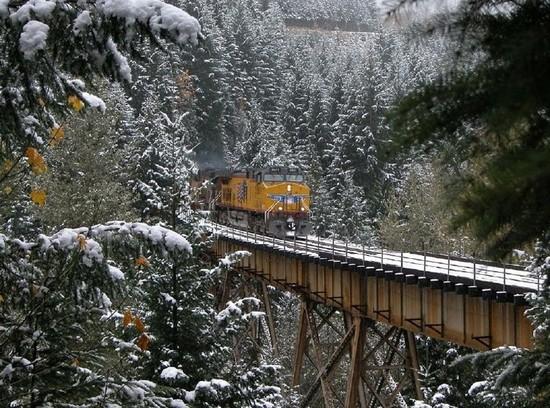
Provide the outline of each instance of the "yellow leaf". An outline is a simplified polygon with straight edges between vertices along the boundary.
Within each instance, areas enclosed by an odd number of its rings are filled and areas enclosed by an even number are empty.
[[[28,147],[25,152],[25,155],[32,170],[36,174],[42,174],[46,172],[47,168],[44,158],[40,154],[37,149],[32,147]]]
[[[150,262],[148,260],[145,256],[141,255],[135,261],[135,265],[138,266],[148,267],[150,266]]]
[[[137,330],[141,333],[142,333],[145,331],[145,327],[143,323],[139,317],[135,317],[134,319],[134,323]]]
[[[10,195],[13,190],[14,189],[10,186],[5,186],[7,187],[4,187],[3,191],[5,195]]]
[[[44,100],[40,97],[39,98],[38,96],[37,101],[39,105],[39,106],[44,107],[46,104]]]
[[[50,133],[51,137],[51,142],[53,145],[57,145],[64,137],[65,133],[64,128],[59,126],[55,126],[51,129]]]
[[[126,327],[130,325],[132,321],[132,317],[133,318],[130,310],[128,309],[124,312],[123,319],[123,326]]]
[[[75,95],[70,95],[68,98],[68,103],[71,108],[75,111],[78,112],[82,110],[85,106],[85,105],[79,97]]]
[[[33,189],[30,194],[31,201],[41,207],[45,206],[46,198],[46,192],[43,190],[37,190]]]
[[[79,367],[80,366],[80,362],[79,362],[78,358],[74,358],[71,363],[71,366],[75,367]]]
[[[8,159],[3,162],[1,170],[1,173],[6,173],[11,170],[14,164],[14,163],[12,160]]]
[[[77,236],[78,246],[79,244],[79,249],[82,250],[86,247],[86,238],[84,235],[80,234]]]
[[[137,342],[137,346],[143,351],[147,350],[149,346],[150,342],[150,340],[148,336],[144,333],[142,333]]]
[[[5,299],[4,298],[2,294],[0,294],[0,303],[3,303]]]

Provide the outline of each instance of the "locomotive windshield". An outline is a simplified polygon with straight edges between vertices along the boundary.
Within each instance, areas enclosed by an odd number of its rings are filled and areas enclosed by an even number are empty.
[[[287,181],[298,182],[302,182],[305,180],[304,179],[303,175],[289,174],[285,175],[281,174],[264,174],[263,179],[268,182],[273,181]]]
[[[284,175],[276,174],[265,174],[264,177],[264,181],[284,181]]]

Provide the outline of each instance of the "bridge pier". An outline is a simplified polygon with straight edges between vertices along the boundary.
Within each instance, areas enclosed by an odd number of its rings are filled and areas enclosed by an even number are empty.
[[[298,295],[302,302],[295,346],[292,373],[292,384],[301,387],[304,397],[303,406],[312,406],[317,399],[322,399],[325,406],[366,407],[390,407],[403,405],[402,394],[422,399],[418,375],[418,361],[414,333],[422,333],[433,338],[440,339],[480,350],[503,345],[530,347],[532,328],[524,315],[526,306],[521,295],[471,285],[459,274],[442,277],[434,273],[428,276],[424,270],[415,270],[413,264],[402,267],[398,273],[393,265],[383,265],[363,260],[362,264],[355,258],[339,257],[318,249],[314,254],[303,246],[299,250],[271,237],[264,237],[262,242],[251,242],[243,238],[227,236],[218,238],[213,249],[220,258],[233,251],[246,250],[251,252],[251,256],[237,265],[226,277],[223,289],[219,290],[220,302],[223,306],[231,291],[230,286],[243,280],[253,282],[254,292],[263,301],[266,314],[264,334],[269,334],[273,353],[279,354],[275,333],[276,329],[266,289],[267,284]]]
[[[348,408],[407,406],[400,393],[408,383],[417,399],[422,399],[418,373],[418,362],[414,334],[405,330],[393,327],[383,327],[370,319],[348,313],[344,314],[345,333],[339,332],[340,342],[330,350],[323,350],[319,334],[320,329],[327,324],[327,317],[320,312],[317,304],[304,299],[301,305],[300,318],[297,332],[293,373],[293,385],[297,386],[302,383],[302,370],[310,349],[313,353],[313,365],[316,372],[314,380],[304,394],[301,407],[309,407],[321,393],[325,407],[331,407],[343,398],[343,407]],[[335,392],[330,382],[331,377],[348,354],[346,393]],[[323,364],[321,355],[329,356]],[[316,317],[320,317],[321,323],[317,324]]]

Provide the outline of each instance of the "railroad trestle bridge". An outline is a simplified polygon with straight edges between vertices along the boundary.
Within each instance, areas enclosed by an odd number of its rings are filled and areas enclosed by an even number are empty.
[[[305,240],[279,239],[225,226],[211,224],[216,239],[213,251],[218,258],[235,251],[247,251],[251,254],[236,265],[234,270],[248,279],[254,279],[261,287],[272,351],[278,353],[274,322],[266,286],[270,285],[295,294],[302,300],[294,351],[293,384],[301,385],[304,365],[309,360],[317,373],[303,396],[302,407],[310,406],[320,397],[325,407],[343,406],[347,408],[405,406],[401,393],[407,386],[418,399],[422,399],[418,371],[419,367],[415,339],[417,333],[480,350],[503,346],[531,347],[532,341],[532,328],[524,313],[527,307],[524,294],[538,291],[541,282],[520,267],[438,255],[378,250],[336,241],[309,238]],[[318,331],[323,327],[333,327],[340,337],[340,343],[328,353],[322,349]],[[344,392],[338,392],[333,384],[336,371],[345,357],[348,380]],[[219,300],[223,305],[231,296],[230,280],[227,276]],[[330,319],[336,310],[343,316],[343,330],[339,330]]]

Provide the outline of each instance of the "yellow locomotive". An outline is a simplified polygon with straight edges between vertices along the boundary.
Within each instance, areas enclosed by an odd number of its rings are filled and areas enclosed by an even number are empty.
[[[263,233],[267,233],[280,237],[284,236],[289,233],[299,236],[307,235],[311,229],[311,225],[309,221],[310,205],[310,189],[304,182],[303,175],[291,169],[281,168],[260,169],[228,170],[201,170],[196,181],[206,186],[206,193],[201,194],[203,205],[207,203],[209,208],[214,211],[215,218],[218,222]],[[211,183],[205,184],[205,180]]]

